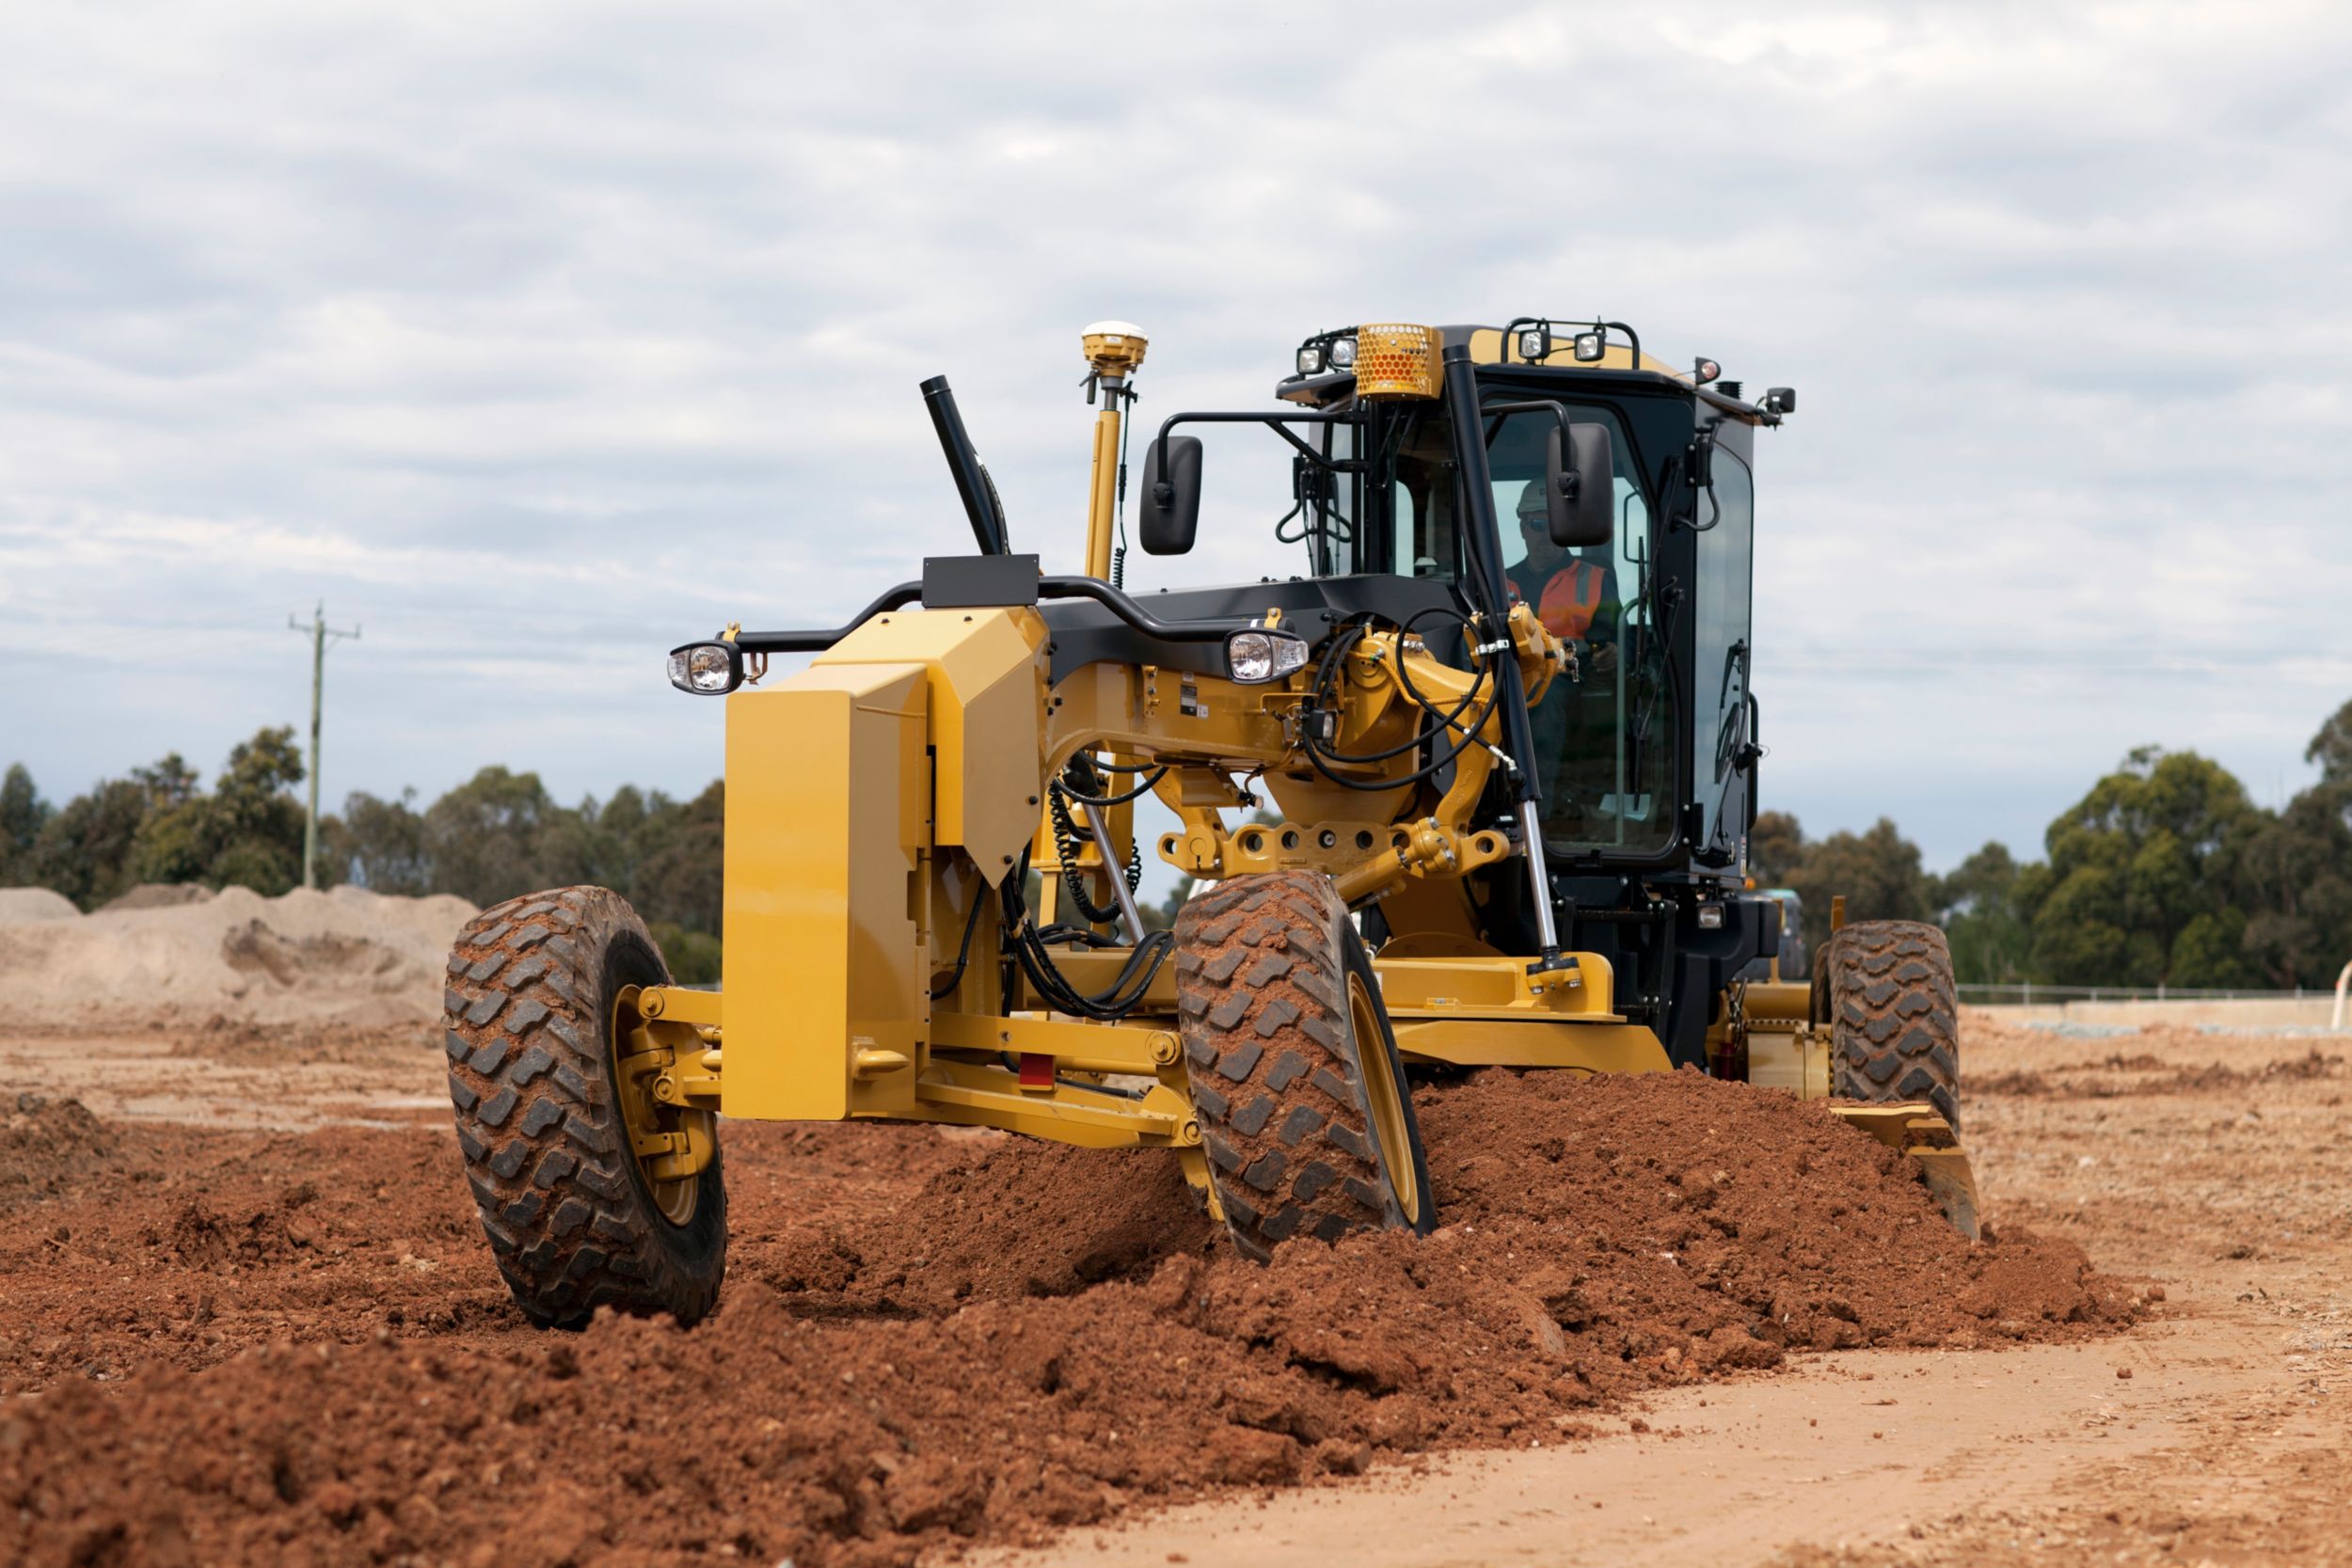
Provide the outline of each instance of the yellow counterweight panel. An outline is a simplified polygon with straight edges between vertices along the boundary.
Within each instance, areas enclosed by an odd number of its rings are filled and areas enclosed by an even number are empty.
[[[728,699],[724,843],[724,1068],[720,1108],[728,1116],[774,1119],[836,1119],[851,1112],[913,1101],[915,1056],[925,1022],[928,968],[918,926],[920,857],[929,840],[930,771],[926,757],[927,667],[907,662],[817,666],[770,689],[739,690]],[[898,1070],[858,1081],[858,1053],[876,1065],[894,1053],[905,1059]]]
[[[813,661],[810,673],[856,667],[920,665],[926,671],[929,689],[927,740],[935,753],[936,844],[963,847],[992,887],[999,883],[1037,828],[1042,764],[1044,689],[1038,651],[1045,640],[1044,621],[1031,609],[897,610],[866,623]]]

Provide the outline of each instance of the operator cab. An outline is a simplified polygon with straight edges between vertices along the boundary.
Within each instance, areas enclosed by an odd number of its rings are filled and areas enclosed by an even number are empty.
[[[1555,868],[1594,870],[1677,866],[1727,880],[1742,876],[1755,798],[1756,705],[1750,688],[1754,432],[1793,407],[1793,394],[1778,388],[1753,404],[1706,359],[1680,372],[1645,354],[1625,325],[1521,319],[1503,328],[1458,325],[1433,329],[1438,345],[1467,344],[1482,405],[1560,404],[1571,422],[1607,432],[1611,455],[1609,539],[1564,547],[1548,537],[1543,500],[1553,411],[1521,406],[1483,421],[1498,542],[1510,593],[1577,652],[1578,679],[1555,681],[1530,715],[1541,794],[1540,825]],[[1469,526],[1450,412],[1440,396],[1397,396],[1359,376],[1361,340],[1388,329],[1366,326],[1319,333],[1298,345],[1295,371],[1274,391],[1301,415],[1262,419],[1295,446],[1289,508],[1273,524],[1276,544],[1295,550],[1292,585],[1339,613],[1357,599],[1384,611],[1424,601],[1468,608]],[[1183,443],[1171,464],[1198,508],[1203,451]],[[1152,554],[1189,550],[1191,528],[1172,541],[1155,540],[1147,515],[1143,545]],[[1146,487],[1159,478],[1146,453]]]

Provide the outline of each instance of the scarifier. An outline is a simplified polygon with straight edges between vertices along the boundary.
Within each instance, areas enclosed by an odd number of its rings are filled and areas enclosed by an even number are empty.
[[[1521,318],[1502,327],[1366,324],[1312,336],[1263,410],[1171,415],[1143,440],[1136,531],[1155,558],[1195,548],[1208,427],[1257,426],[1287,444],[1292,494],[1256,581],[1131,595],[1123,587],[1127,429],[1145,334],[1112,321],[1084,333],[1095,442],[1082,572],[1062,576],[1012,550],[1007,515],[943,377],[922,388],[977,549],[932,560],[837,630],[726,631],[670,654],[675,685],[726,699],[723,990],[682,988],[625,900],[597,887],[539,893],[484,911],[450,958],[448,1053],[461,1143],[485,1229],[515,1296],[537,1322],[576,1324],[600,1305],[697,1320],[717,1298],[727,1239],[719,1120],[878,1118],[994,1127],[1085,1146],[1168,1149],[1244,1254],[1374,1226],[1428,1231],[1438,1220],[1407,1074],[1486,1066],[1592,1072],[1699,1069],[1817,1099],[1913,1160],[1959,1228],[1976,1234],[1975,1189],[1958,1134],[1957,1014],[1948,950],[1933,927],[1832,919],[1809,979],[1781,971],[1783,905],[1745,875],[1762,749],[1750,677],[1754,444],[1795,407],[1788,388],[1749,400],[1707,359],[1679,372],[1646,355],[1624,323]],[[1168,814],[1150,847],[1199,888],[1164,930],[1140,909],[1137,806],[1149,797]]]

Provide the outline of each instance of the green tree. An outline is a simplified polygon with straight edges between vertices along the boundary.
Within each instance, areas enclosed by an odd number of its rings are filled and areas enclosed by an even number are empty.
[[[2344,962],[2352,959],[2352,703],[2345,704],[2323,726],[2305,755],[2321,766],[2322,781],[2296,795],[2278,816],[2265,819],[2236,857],[2235,871],[2247,913],[2243,941],[2244,954],[2274,986],[2330,986]]]
[[[2235,778],[2210,758],[2148,747],[2139,749],[2051,825],[2046,839],[2049,861],[2019,878],[2017,901],[2032,931],[2031,966],[2036,978],[2061,984],[2228,985],[2254,982],[2257,971],[2232,942],[2244,941],[2245,922],[2230,895],[2236,866],[2265,820]]]
[[[628,855],[627,892],[654,918],[675,923],[687,930],[717,937],[723,933],[724,786],[720,779],[682,806],[657,793],[646,798],[644,816],[632,825],[627,813],[610,829]],[[617,793],[600,820],[611,819],[623,795]]]
[[[2352,701],[2347,701],[2322,726],[2307,749],[2304,759],[2320,766],[2323,784],[2352,784]]]
[[[1891,818],[1883,817],[1862,834],[1842,831],[1803,847],[1795,863],[1783,869],[1780,882],[1799,894],[1810,930],[1825,938],[1833,897],[1843,895],[1849,921],[1885,919],[1928,920],[1933,916],[1929,902],[1929,882],[1917,846],[1903,836]]]
[[[1799,819],[1788,813],[1771,811],[1758,813],[1750,833],[1749,847],[1750,869],[1759,887],[1780,887],[1788,885],[1788,879],[1804,862],[1804,841]]]
[[[26,879],[62,893],[85,910],[91,910],[127,891],[135,879],[131,865],[134,846],[152,808],[149,789],[130,779],[103,780],[47,817],[36,838],[29,857],[30,874]]]
[[[147,791],[151,803],[158,810],[180,806],[192,800],[198,793],[200,783],[199,775],[187,766],[178,752],[171,752],[151,766],[133,768],[129,777]]]
[[[1930,901],[1950,942],[1957,979],[1970,983],[2008,983],[2025,977],[2031,935],[2018,910],[2017,895],[2021,868],[2005,845],[1989,841],[1949,873],[1931,880]]]
[[[483,907],[526,892],[567,884],[549,850],[576,850],[577,843],[558,843],[550,832],[567,813],[555,803],[535,772],[516,773],[496,765],[480,770],[470,780],[441,796],[423,815],[423,846],[435,891],[453,893]]]
[[[246,886],[267,897],[282,894],[299,883],[304,829],[302,805],[291,791],[306,775],[291,725],[266,728],[232,748],[212,792],[204,793],[176,753],[133,775],[148,789],[152,808],[136,835],[132,860],[135,880]]]
[[[34,877],[33,850],[41,832],[54,811],[40,796],[29,770],[21,763],[11,764],[0,783],[0,885],[16,885]]]
[[[424,849],[424,817],[413,808],[417,792],[405,788],[397,800],[386,800],[363,791],[347,795],[342,814],[326,816],[321,827],[323,863],[333,868],[334,878],[381,894],[416,895],[434,891],[431,865]]]

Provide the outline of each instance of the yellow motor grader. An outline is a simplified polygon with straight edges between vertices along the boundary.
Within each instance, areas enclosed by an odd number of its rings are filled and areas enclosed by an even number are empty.
[[[1206,431],[1249,425],[1287,444],[1293,490],[1254,581],[1133,594],[1122,587],[1128,419],[1147,339],[1123,322],[1083,334],[1096,426],[1083,571],[1063,576],[1013,550],[1007,516],[944,378],[922,388],[977,548],[931,560],[838,629],[726,632],[669,655],[674,685],[726,700],[723,989],[681,988],[628,904],[597,887],[539,893],[486,910],[463,931],[449,960],[447,1049],[461,1146],[488,1238],[518,1302],[536,1322],[576,1324],[602,1305],[695,1321],[716,1299],[726,1248],[720,1118],[920,1120],[994,1127],[1085,1146],[1168,1149],[1244,1254],[1373,1226],[1428,1231],[1438,1218],[1407,1084],[1411,1070],[1491,1066],[1597,1072],[1697,1069],[1818,1099],[1917,1163],[1957,1226],[1975,1234],[1975,1194],[1958,1132],[1957,1013],[1947,948],[1933,927],[1834,919],[1809,980],[1780,973],[1781,906],[1745,876],[1759,756],[1750,626],[1755,436],[1793,410],[1788,388],[1749,400],[1708,360],[1679,371],[1650,357],[1625,324],[1520,317],[1501,327],[1363,324],[1307,338],[1268,408],[1171,415],[1145,436],[1135,519],[1145,553],[1184,557],[1198,536]],[[1140,908],[1137,805],[1150,797],[1173,819],[1147,847],[1200,888],[1163,930]]]

